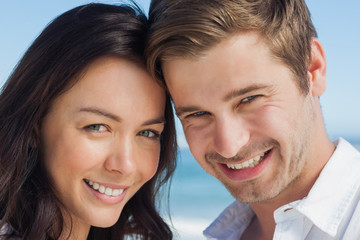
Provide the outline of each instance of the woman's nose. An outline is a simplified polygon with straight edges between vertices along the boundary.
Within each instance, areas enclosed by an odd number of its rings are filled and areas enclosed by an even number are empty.
[[[135,159],[136,155],[134,151],[135,151],[134,141],[129,137],[124,137],[124,138],[117,140],[112,143],[110,147],[110,151],[105,162],[105,168],[112,172],[116,172],[120,173],[124,175],[129,175],[133,174],[136,170],[136,163]]]

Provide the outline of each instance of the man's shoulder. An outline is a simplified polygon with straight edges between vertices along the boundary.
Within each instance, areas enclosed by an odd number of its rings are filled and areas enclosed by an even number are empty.
[[[253,211],[249,205],[238,201],[235,201],[227,207],[209,226],[203,233],[208,239],[237,240],[242,233],[246,228],[254,215]]]
[[[360,153],[358,149],[349,142],[343,138],[342,139],[341,137],[334,141],[334,142],[336,149],[332,157],[333,159],[334,155],[336,157],[348,157],[358,159],[360,159]],[[336,156],[339,155],[341,156]]]
[[[354,233],[355,227],[350,227],[350,223],[356,222],[356,226],[360,221],[360,153],[348,142],[341,138],[334,142],[336,148],[333,154],[323,169],[308,195],[308,196],[296,203],[296,208],[299,213],[303,215],[322,231],[332,236],[339,236],[343,237],[345,232],[350,232]]]

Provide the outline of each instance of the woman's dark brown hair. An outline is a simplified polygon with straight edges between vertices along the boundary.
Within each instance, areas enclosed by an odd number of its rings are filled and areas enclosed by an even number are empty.
[[[61,15],[52,21],[37,38],[29,48],[14,70],[2,89],[0,99],[0,229],[8,228],[5,235],[1,239],[14,236],[29,240],[56,239],[60,236],[63,228],[63,218],[59,208],[60,204],[55,195],[46,172],[42,166],[39,146],[41,146],[39,134],[40,125],[50,106],[56,98],[75,84],[88,65],[94,60],[104,56],[116,56],[144,66],[143,52],[148,28],[146,16],[135,6],[123,5],[88,4],[73,9]],[[168,226],[162,219],[157,211],[157,196],[161,187],[169,180],[175,168],[176,146],[174,121],[170,101],[167,97],[166,116],[166,123],[161,142],[161,152],[158,170],[155,176],[140,189],[126,205],[118,221],[114,226],[104,229],[92,227],[88,239],[123,239],[127,235],[137,236],[142,239],[172,239],[172,234]]]

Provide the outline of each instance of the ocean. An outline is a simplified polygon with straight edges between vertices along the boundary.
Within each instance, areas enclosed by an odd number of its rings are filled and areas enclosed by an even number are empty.
[[[172,225],[176,240],[199,240],[204,239],[202,232],[223,210],[227,206],[234,201],[234,199],[222,184],[213,177],[208,174],[199,166],[190,153],[189,149],[180,149],[178,156],[178,165],[172,181],[170,195],[170,212]],[[349,141],[360,151],[360,138],[358,139],[346,139]]]
[[[203,239],[202,235],[202,231],[210,224],[212,220],[218,216],[225,207],[234,201],[231,195],[222,184],[213,177],[206,173],[194,159],[188,149],[183,149],[179,151],[178,158],[178,165],[172,181],[170,195],[170,212],[172,221],[176,231],[180,235],[174,239],[188,240]]]

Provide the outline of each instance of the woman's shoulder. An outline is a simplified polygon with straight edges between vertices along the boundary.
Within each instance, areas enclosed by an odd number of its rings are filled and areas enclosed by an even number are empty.
[[[6,238],[2,235],[9,233],[11,231],[11,227],[7,224],[5,224],[1,227],[0,232],[0,240],[21,240],[23,239],[16,237]]]

